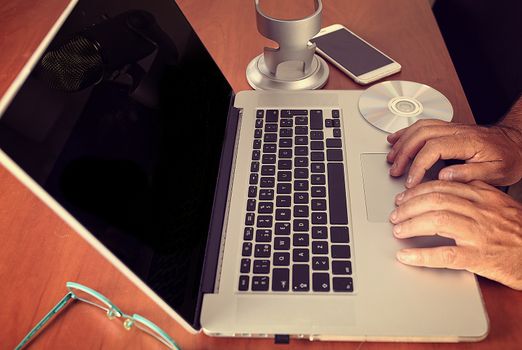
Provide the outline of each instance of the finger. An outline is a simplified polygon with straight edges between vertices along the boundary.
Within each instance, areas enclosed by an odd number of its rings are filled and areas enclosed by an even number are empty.
[[[395,162],[396,158],[403,153],[404,146],[409,144],[421,142],[423,144],[427,138],[435,137],[432,132],[427,130],[434,126],[441,128],[448,128],[449,123],[438,120],[423,120],[417,122],[409,127],[400,130],[392,137],[393,145],[391,150],[388,155],[387,159],[390,163]],[[446,131],[441,135],[445,135],[450,131]]]
[[[406,131],[409,128],[407,127],[402,129],[401,129],[387,136],[387,140],[390,144],[394,144]]]
[[[463,183],[467,183],[473,180],[479,180],[484,181],[493,185],[505,185],[502,181],[504,175],[499,173],[499,169],[500,165],[496,162],[481,162],[479,163],[469,163],[449,166],[441,170],[439,174],[439,179],[443,180],[463,182]]]
[[[404,249],[397,252],[397,259],[404,264],[415,266],[421,266],[435,268],[467,269],[468,269],[472,258],[471,253],[467,248],[456,246],[441,246],[443,247],[427,248],[418,248]]]
[[[393,234],[398,238],[408,238],[420,236],[432,236],[437,235],[443,237],[451,238],[460,241],[468,239],[471,233],[475,232],[475,221],[469,217],[456,213],[448,211],[431,211],[417,216],[398,224],[393,227]]]
[[[475,188],[476,186],[472,184],[465,184],[457,182],[436,180],[422,183],[397,195],[394,202],[399,205],[409,200],[414,197],[434,192],[451,194],[471,201],[480,201],[480,196]]]
[[[428,140],[423,147],[417,154],[411,165],[405,185],[408,188],[412,188],[421,182],[427,170],[428,170],[440,159],[458,159],[467,160],[471,158],[475,155],[476,151],[472,143],[467,141],[467,138],[456,138],[452,136],[447,136],[434,139]]]
[[[431,211],[447,211],[471,217],[475,217],[474,215],[476,210],[474,204],[470,201],[464,198],[452,194],[437,192],[432,192],[413,197],[401,204],[390,214],[390,220],[393,224],[397,224]]]

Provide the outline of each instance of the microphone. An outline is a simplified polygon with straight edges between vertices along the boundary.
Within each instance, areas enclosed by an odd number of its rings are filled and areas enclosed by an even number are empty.
[[[75,92],[89,87],[99,83],[105,79],[112,79],[115,72],[135,63],[157,51],[159,42],[169,48],[171,58],[177,58],[175,47],[158,25],[153,15],[148,12],[139,10],[131,10],[93,25],[73,35],[64,43],[48,51],[41,60],[40,64],[43,74],[52,89],[68,92]],[[137,86],[136,80],[133,85]],[[136,68],[129,71],[136,71]]]

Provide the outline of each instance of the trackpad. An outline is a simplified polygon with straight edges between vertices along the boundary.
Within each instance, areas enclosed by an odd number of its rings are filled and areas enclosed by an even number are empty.
[[[397,194],[405,190],[404,184],[405,180],[405,175],[398,178],[393,177],[389,175],[390,164],[386,160],[386,153],[366,153],[361,155],[361,163],[363,175],[364,190],[366,202],[367,219],[371,222],[389,222],[389,215],[395,209],[395,205],[394,201]],[[436,179],[439,171],[444,165],[438,162],[427,172],[423,181]],[[409,169],[407,168],[406,175]]]

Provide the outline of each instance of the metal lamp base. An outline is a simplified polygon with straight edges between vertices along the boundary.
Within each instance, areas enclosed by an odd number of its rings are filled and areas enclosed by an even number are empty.
[[[278,71],[277,75],[272,74],[268,69],[264,61],[264,53],[251,60],[246,70],[247,80],[251,87],[257,90],[312,90],[322,88],[327,82],[329,74],[329,68],[326,62],[316,54],[313,57],[310,69],[308,74],[303,74],[302,67],[298,62],[289,62],[282,67],[278,67]]]

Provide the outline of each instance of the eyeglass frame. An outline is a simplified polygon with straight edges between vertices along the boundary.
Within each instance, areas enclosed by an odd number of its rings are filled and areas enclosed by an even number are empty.
[[[129,315],[120,310],[116,305],[106,297],[95,290],[81,284],[74,282],[66,282],[66,287],[69,291],[35,326],[31,329],[16,347],[15,350],[21,349],[37,336],[39,331],[58,313],[70,304],[70,300],[76,301],[78,300],[97,307],[105,311],[108,318],[111,320],[115,318],[121,318],[124,320],[122,325],[126,330],[130,330],[135,324],[137,328],[154,337],[172,350],[182,350],[168,334],[150,320],[138,314]],[[79,297],[73,290],[74,289],[86,293],[104,303],[108,308]],[[146,329],[139,326],[139,324],[143,324],[152,331]]]

